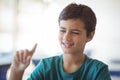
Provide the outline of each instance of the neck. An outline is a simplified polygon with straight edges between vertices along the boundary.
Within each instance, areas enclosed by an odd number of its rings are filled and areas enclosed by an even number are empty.
[[[70,64],[68,65],[75,64],[82,64],[84,62],[85,56],[84,54],[63,54],[63,63],[66,64]]]
[[[76,55],[74,54],[75,55],[68,54],[64,54],[63,57],[63,67],[64,71],[70,73],[74,72],[78,69],[80,68],[83,63],[85,59],[85,55],[83,54]]]

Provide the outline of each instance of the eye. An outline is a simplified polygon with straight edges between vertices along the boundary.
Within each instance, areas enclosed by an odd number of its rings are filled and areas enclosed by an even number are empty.
[[[60,32],[67,32],[65,30],[61,29],[60,28]]]
[[[76,31],[72,31],[73,34],[80,34],[80,32]]]

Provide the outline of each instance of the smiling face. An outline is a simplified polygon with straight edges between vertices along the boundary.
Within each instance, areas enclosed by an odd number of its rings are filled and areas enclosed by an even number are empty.
[[[59,38],[60,44],[65,55],[66,54],[77,54],[75,53],[79,54],[78,53],[82,54],[83,53],[86,42],[90,41],[92,38],[94,34],[89,37],[89,35],[87,38],[87,33],[85,27],[84,29],[85,26],[83,22],[79,19],[70,19],[66,20],[61,20],[59,25],[60,27],[59,34]]]

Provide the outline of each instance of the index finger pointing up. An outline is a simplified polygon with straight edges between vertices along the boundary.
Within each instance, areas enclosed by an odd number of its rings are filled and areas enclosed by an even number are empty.
[[[30,52],[32,56],[35,51],[37,46],[37,42],[32,49],[31,48]]]

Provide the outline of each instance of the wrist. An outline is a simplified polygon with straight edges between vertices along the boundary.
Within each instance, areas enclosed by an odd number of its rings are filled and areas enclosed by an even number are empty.
[[[22,80],[23,74],[24,74],[24,70],[18,70],[16,67],[12,66],[10,68],[10,73],[9,80]]]
[[[18,73],[19,74],[23,74],[25,70],[18,69],[18,68],[12,65],[11,66],[11,71],[17,74]]]

